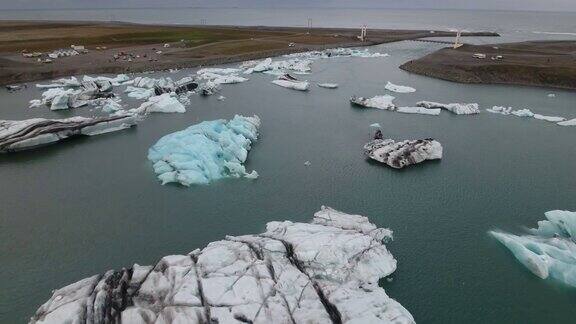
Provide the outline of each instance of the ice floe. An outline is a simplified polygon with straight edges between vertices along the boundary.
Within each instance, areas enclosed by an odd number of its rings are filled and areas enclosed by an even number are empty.
[[[513,115],[519,117],[528,117],[533,118],[539,120],[547,121],[562,126],[571,126],[576,124],[576,119],[566,121],[566,118],[558,116],[548,116],[535,113],[528,109],[523,109],[515,110],[511,107],[495,106],[491,108],[486,110],[491,113],[505,115]]]
[[[385,89],[386,89],[393,92],[400,93],[412,93],[416,91],[416,89],[411,87],[407,86],[396,85],[390,82],[387,82]]]
[[[246,160],[252,144],[257,140],[260,123],[258,116],[248,117],[236,115],[231,121],[221,120],[207,121],[191,126],[184,130],[164,136],[149,149],[148,158],[153,164],[154,170],[162,184],[174,182],[187,186],[194,184],[207,184],[215,180],[230,177],[240,177],[248,175],[243,164]]]
[[[54,143],[70,137],[81,135],[91,136],[110,132],[128,128],[136,125],[136,121],[134,117],[128,116],[120,117],[101,117],[95,118],[75,117],[64,119],[52,119],[36,118],[18,121],[0,120],[0,153],[10,152],[30,149]]]
[[[415,114],[431,115],[436,116],[440,115],[441,111],[441,109],[430,109],[422,107],[398,107],[397,106],[396,111],[400,113]]]
[[[381,96],[377,96],[369,98],[353,96],[350,98],[350,102],[356,105],[369,108],[373,108],[387,110],[394,110],[396,107],[393,101],[395,97],[388,95],[383,95]]]
[[[36,87],[39,88],[43,89],[50,88],[62,88],[69,87],[74,88],[82,86],[80,82],[75,76],[68,78],[63,78],[55,80],[50,84],[36,84]]]
[[[391,139],[382,139],[378,138],[371,141],[364,146],[365,154],[370,158],[394,168],[399,169],[428,160],[442,159],[443,150],[442,145],[434,139],[412,140],[406,140],[397,142]]]
[[[533,118],[540,120],[557,123],[560,122],[564,121],[565,119],[564,117],[552,116],[548,116],[539,114],[535,114],[534,113]]]
[[[559,122],[557,124],[561,126],[576,126],[576,118],[573,119]]]
[[[143,323],[252,323],[257,324],[282,323],[415,323],[412,315],[400,304],[389,296],[378,284],[379,279],[390,275],[396,270],[397,262],[384,244],[392,239],[392,230],[377,227],[364,216],[347,214],[323,206],[314,216],[310,223],[297,223],[289,221],[267,223],[265,233],[253,235],[231,236],[185,255],[172,255],[164,257],[152,266],[141,266],[137,264],[129,268],[93,276],[54,291],[51,298],[39,308],[29,323]]]
[[[317,85],[322,88],[330,89],[334,89],[338,88],[339,85],[336,83],[318,83]]]
[[[452,103],[446,104],[428,101],[421,101],[416,104],[416,106],[427,108],[429,109],[432,108],[438,108],[447,110],[455,114],[461,115],[478,114],[480,113],[479,105],[476,103]]]
[[[128,110],[125,112],[123,111],[119,113],[123,114],[127,113],[130,114],[145,115],[151,113],[182,113],[186,112],[184,105],[180,102],[174,93],[165,93],[158,96],[154,96],[149,98],[146,102],[142,103],[138,108]]]
[[[369,49],[342,48],[341,48],[336,48],[332,49],[328,49],[320,51],[311,51],[299,53],[284,55],[284,57],[289,58],[319,59],[323,59],[341,57],[352,57],[369,58],[373,58],[386,57],[390,55],[386,54],[378,53],[373,53],[369,51]]]
[[[201,95],[205,96],[209,96],[219,92],[221,88],[220,84],[213,81],[207,81],[199,86],[198,89]]]
[[[125,89],[125,93],[127,93],[127,96],[133,98],[142,100],[143,99],[147,99],[155,95],[155,91],[154,88],[148,88],[150,89],[144,88],[140,88],[132,86],[129,86]]]
[[[272,83],[282,87],[301,91],[305,91],[309,90],[309,82],[305,81],[304,81],[278,79],[277,80],[273,80]]]
[[[571,286],[576,287],[576,212],[555,210],[544,213],[547,220],[538,222],[538,228],[534,229],[529,229],[527,234],[523,235],[515,235],[498,231],[490,231],[489,234],[495,238],[507,248],[508,248],[519,262],[535,275],[542,279],[552,278]]]

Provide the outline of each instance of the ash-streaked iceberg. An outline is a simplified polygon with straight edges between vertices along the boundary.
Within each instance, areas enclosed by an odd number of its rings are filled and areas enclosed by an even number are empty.
[[[426,160],[432,160],[441,159],[443,154],[443,149],[441,144],[435,140],[431,139],[413,140],[406,140],[397,142],[391,139],[375,139],[364,145],[365,154],[370,158],[394,168],[399,169],[403,168],[407,166],[420,163]]]
[[[427,108],[429,109],[434,108],[438,108],[447,110],[453,113],[458,115],[462,115],[479,114],[480,112],[479,105],[476,103],[452,103],[446,104],[428,101],[421,101],[416,104],[416,106]]]
[[[495,238],[513,253],[515,258],[531,272],[535,275],[542,279],[551,278],[576,288],[576,212],[555,210],[544,213],[547,220],[538,222],[538,228],[534,229],[529,229],[527,234],[523,235],[516,235],[507,233],[500,231],[490,231],[489,234]]]
[[[309,223],[296,223],[289,221],[268,223],[264,233],[254,235],[230,236],[184,255],[165,256],[152,266],[135,266],[90,277],[54,291],[51,298],[39,308],[30,320],[30,324],[69,323],[121,323],[125,324],[182,323],[251,323],[258,324],[281,323],[415,323],[412,315],[400,304],[389,296],[378,284],[379,279],[390,275],[396,270],[397,262],[385,245],[392,237],[392,231],[372,224],[367,217],[343,213],[324,206]]]
[[[30,149],[55,143],[62,140],[76,136],[84,135],[89,136],[97,135],[124,129],[137,125],[134,117],[128,116],[119,116],[117,117],[99,117],[95,118],[75,117],[64,119],[52,119],[36,118],[18,121],[0,120],[0,153],[12,152]]]
[[[416,89],[408,86],[397,85],[390,82],[387,82],[385,89],[386,89],[393,92],[400,93],[412,93],[416,91]]]
[[[236,115],[231,121],[221,120],[207,121],[191,126],[184,130],[167,135],[163,137],[149,149],[148,158],[153,164],[154,170],[162,184],[174,182],[187,186],[194,184],[206,184],[219,179],[231,177],[244,177],[248,175],[253,178],[256,174],[247,173],[243,164],[247,158],[253,142],[257,140],[260,121],[259,116],[247,117]]]

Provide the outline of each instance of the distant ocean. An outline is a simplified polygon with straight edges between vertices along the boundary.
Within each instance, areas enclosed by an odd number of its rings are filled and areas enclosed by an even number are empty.
[[[504,35],[503,40],[554,39],[576,39],[576,12],[539,12],[436,10],[361,9],[294,8],[290,9],[249,9],[227,8],[210,9],[204,8],[186,8],[168,9],[147,8],[143,9],[98,9],[76,10],[0,10],[0,19],[55,20],[81,20],[118,21],[159,24],[187,24],[265,26],[307,26],[309,18],[315,27],[359,27],[365,24],[370,28],[421,29],[440,29],[445,30],[456,29],[496,31]]]

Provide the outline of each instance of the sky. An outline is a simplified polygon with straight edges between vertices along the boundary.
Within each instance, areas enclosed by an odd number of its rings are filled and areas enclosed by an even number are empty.
[[[85,8],[118,8],[183,7],[239,7],[243,8],[266,7],[324,7],[347,8],[401,8],[412,9],[416,8],[437,9],[486,9],[509,10],[554,11],[576,11],[576,0],[0,0],[0,9],[59,9],[68,8],[72,9]]]

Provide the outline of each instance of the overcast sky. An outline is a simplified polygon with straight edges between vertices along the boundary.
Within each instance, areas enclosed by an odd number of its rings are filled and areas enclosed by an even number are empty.
[[[377,8],[405,8],[409,9],[417,8],[454,9],[492,9],[515,10],[556,11],[576,11],[576,0],[0,0],[0,9],[43,9],[52,8],[56,9],[67,8],[107,8],[170,7],[189,7],[193,6],[206,7],[322,7]]]

